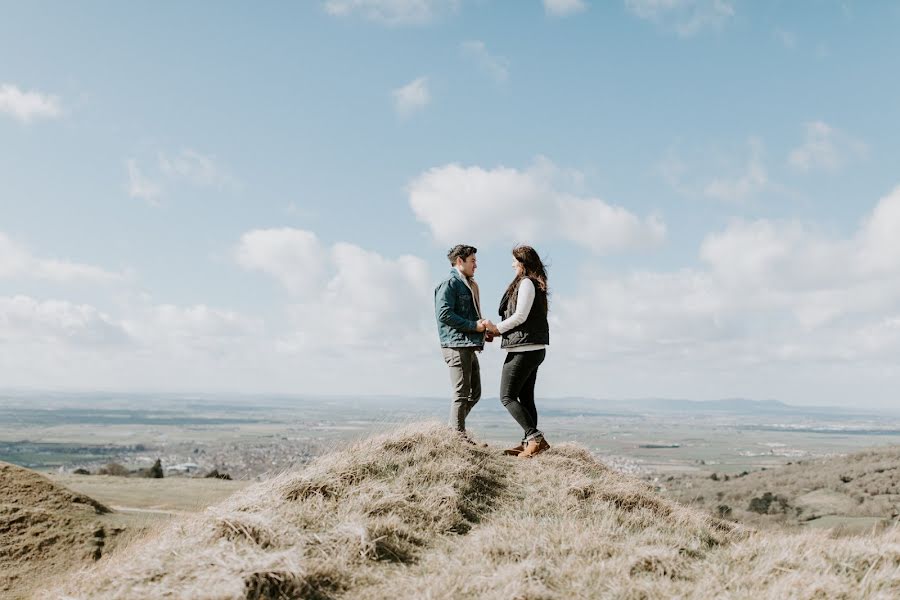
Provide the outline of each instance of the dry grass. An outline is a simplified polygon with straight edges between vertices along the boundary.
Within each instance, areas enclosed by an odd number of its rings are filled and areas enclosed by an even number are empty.
[[[866,521],[866,517],[882,519],[886,524],[900,515],[900,447],[884,447],[847,455],[815,460],[800,461],[782,467],[753,472],[743,476],[731,476],[727,482],[720,473],[714,481],[708,476],[673,477],[670,481],[661,482],[665,488],[665,493],[680,502],[705,509],[715,514],[719,505],[729,506],[732,510],[730,518],[756,526],[779,525],[797,525],[828,515]],[[762,496],[766,491],[784,501],[772,503],[768,514],[759,514],[748,510],[752,498]]]
[[[579,447],[561,445],[531,461],[513,458],[465,444],[439,425],[413,425],[321,458],[304,469],[249,488],[201,514],[176,520],[166,529],[70,578],[64,585],[40,594],[42,598],[182,598],[186,599],[473,598],[495,599],[644,598],[895,598],[900,596],[900,532],[893,530],[869,537],[834,539],[823,533],[790,534],[752,531],[657,496],[646,484],[608,469]]]
[[[0,463],[0,598],[16,598],[24,596],[30,588],[54,574],[96,560],[116,542],[122,530],[106,526],[101,516],[110,512],[106,506],[88,497],[57,485],[38,473],[6,463]]]

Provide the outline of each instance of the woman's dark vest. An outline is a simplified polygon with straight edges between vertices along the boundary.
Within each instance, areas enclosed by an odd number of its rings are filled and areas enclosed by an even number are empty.
[[[519,326],[503,334],[501,348],[505,349],[519,346],[535,344],[549,345],[549,326],[546,309],[547,301],[547,293],[540,289],[538,282],[532,279],[535,289],[535,298],[527,319]],[[516,306],[516,297],[510,299],[509,294],[504,294],[499,307],[499,314],[505,320],[514,314]],[[518,295],[518,286],[512,293]]]

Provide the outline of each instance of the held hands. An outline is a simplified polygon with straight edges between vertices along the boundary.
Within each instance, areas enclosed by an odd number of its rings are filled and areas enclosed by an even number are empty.
[[[478,321],[477,331],[486,333],[486,340],[491,341],[495,337],[502,336],[501,332],[497,329],[496,325],[489,320],[485,319]]]

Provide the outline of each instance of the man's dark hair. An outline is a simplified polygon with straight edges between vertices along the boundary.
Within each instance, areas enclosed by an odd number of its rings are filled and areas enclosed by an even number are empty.
[[[452,266],[456,264],[456,259],[459,258],[465,261],[468,257],[477,253],[477,249],[472,246],[460,244],[453,247],[448,253],[448,258]]]

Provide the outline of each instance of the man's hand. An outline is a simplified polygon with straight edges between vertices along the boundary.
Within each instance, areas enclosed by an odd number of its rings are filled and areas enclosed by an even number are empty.
[[[489,319],[484,319],[477,322],[478,326],[477,331],[480,332],[485,332],[487,337],[488,335],[492,338],[502,335],[495,325]]]

